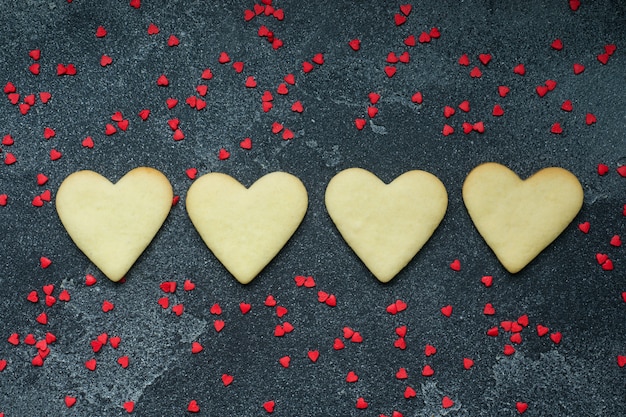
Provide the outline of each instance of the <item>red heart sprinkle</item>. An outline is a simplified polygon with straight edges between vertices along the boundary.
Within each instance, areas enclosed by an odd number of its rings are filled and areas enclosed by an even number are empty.
[[[96,369],[97,364],[96,360],[92,358],[93,359],[90,359],[85,362],[85,366],[88,370],[93,371]]]
[[[477,122],[472,125],[472,129],[477,132],[482,134],[483,132],[484,134],[485,130],[484,122],[480,121],[478,122]]]
[[[236,73],[240,73],[243,71],[244,67],[244,63],[240,61],[235,61],[237,62],[233,62],[232,66]]]
[[[406,17],[407,15],[408,17],[412,10],[412,5],[410,4],[403,4],[399,6],[400,8],[400,10]]]
[[[243,302],[242,302],[240,303],[239,304],[239,308],[242,314],[244,315],[250,312],[251,308],[251,304]]]
[[[167,297],[160,297],[157,302],[163,309],[167,309],[169,306],[169,298]]]
[[[309,62],[308,61],[304,61],[302,64],[302,69],[304,73],[308,73],[312,71],[314,69],[313,65]]]
[[[578,75],[585,71],[585,66],[579,63],[575,63],[573,66],[573,70],[575,75]]]
[[[415,398],[417,394],[415,390],[412,387],[408,386],[405,389],[405,390],[403,395],[405,399]]]
[[[41,55],[41,50],[37,49],[35,49],[30,51],[29,52],[29,57],[34,60],[36,61],[40,59]]]
[[[552,343],[558,344],[561,342],[562,338],[562,334],[560,332],[557,332],[550,334],[550,339],[554,342]]]
[[[473,78],[479,78],[482,76],[482,72],[478,67],[474,67],[470,72],[470,76]]]
[[[406,51],[402,53],[398,58],[401,63],[405,63],[406,64],[410,62],[410,54]]]
[[[526,71],[524,64],[519,64],[514,67],[513,72],[518,75],[523,76],[525,75]]]
[[[486,66],[491,61],[492,57],[490,54],[480,54],[479,57],[480,62],[484,65]]]
[[[605,53],[610,56],[615,52],[617,48],[615,44],[606,44],[604,47]]]
[[[230,156],[230,154],[226,149],[222,148],[219,151],[218,155],[218,159],[221,160],[225,160],[229,158]]]
[[[268,295],[265,300],[264,305],[270,307],[275,307],[277,303],[275,299],[272,295]]]
[[[467,54],[463,54],[458,60],[458,63],[463,66],[469,66],[470,64],[470,62],[469,58]]]
[[[495,326],[487,330],[486,334],[491,337],[495,337],[499,335],[499,330],[497,326]]]
[[[573,109],[573,105],[571,100],[566,100],[562,103],[561,108],[562,110],[567,112],[571,112]]]
[[[240,147],[245,150],[250,150],[252,147],[252,142],[251,138],[247,137],[240,142]]]
[[[590,228],[590,224],[589,222],[579,223],[578,227],[580,231],[586,234],[589,232]]]
[[[45,126],[43,135],[46,140],[47,140],[55,136],[56,135],[55,131],[52,128],[46,127]]]
[[[123,407],[128,413],[132,413],[134,409],[135,403],[132,401],[127,401],[123,403]],[[133,0],[131,0],[132,3]]]
[[[309,350],[307,354],[308,357],[310,361],[314,363],[317,362],[317,361],[319,357],[319,351],[317,350]]]
[[[8,195],[6,194],[0,194],[0,206],[5,206],[7,205]]]
[[[617,363],[620,368],[622,368],[626,366],[626,355],[617,355]]]
[[[550,132],[554,134],[561,134],[563,131],[563,129],[560,123],[556,122],[552,125]]]
[[[40,195],[41,199],[46,202],[50,202],[51,200],[51,194],[50,190],[44,190]],[[45,260],[44,260],[43,262],[49,262]],[[43,258],[46,259],[48,258]]]
[[[454,133],[454,128],[451,126],[447,124],[445,124],[443,128],[442,133],[444,136],[448,136]]]
[[[254,11],[252,10],[247,9],[245,10],[244,11],[244,19],[245,21],[249,21],[253,19],[256,15]]]
[[[158,34],[160,30],[159,29],[154,23],[150,23],[147,30],[148,35],[154,35]]]
[[[495,309],[491,303],[487,303],[484,307],[483,312],[483,314],[488,315],[494,315],[495,313]]]
[[[456,259],[450,264],[450,268],[455,271],[457,271],[457,272],[461,270],[461,264],[459,260],[457,259]]]
[[[365,401],[363,397],[359,397],[357,400],[356,404],[356,408],[359,409],[365,409],[368,407],[368,403]]]
[[[545,85],[548,89],[549,91],[553,91],[556,87],[557,83],[555,80],[548,79],[550,80],[546,80]]]
[[[427,377],[434,375],[434,371],[430,365],[425,365],[422,370],[422,376]]]
[[[67,290],[63,290],[59,295],[59,300],[65,302],[70,301],[70,295],[68,291]]]
[[[406,21],[407,20],[405,15],[398,13],[397,12],[394,16],[394,21],[396,26],[400,26],[404,24]]]
[[[313,62],[319,65],[323,65],[325,61],[324,56],[322,53],[318,53],[314,55],[312,59]]]
[[[596,116],[591,113],[587,113],[586,116],[585,121],[587,125],[591,125],[596,123],[597,121],[597,120]]]
[[[333,349],[336,350],[340,350],[345,348],[345,345],[341,339],[337,338],[335,338],[333,345]]]
[[[355,120],[355,125],[358,130],[362,130],[365,126],[366,124],[366,120],[362,118],[358,118],[356,119]]]
[[[46,184],[48,181],[48,177],[42,173],[38,173],[40,174],[37,174],[37,185],[41,186]]]
[[[397,70],[397,68],[393,66],[385,66],[384,71],[388,78],[390,78],[394,76]]]
[[[469,370],[470,369],[474,366],[474,362],[472,359],[468,358],[463,358],[463,367],[465,370]]]
[[[52,307],[56,302],[56,298],[52,296],[49,295],[45,297],[45,303],[48,307]]]
[[[285,368],[289,368],[289,364],[291,363],[291,358],[288,356],[283,356],[282,358],[278,359],[278,361],[284,369]]]
[[[408,374],[406,369],[405,368],[401,368],[396,372],[395,377],[400,380],[407,379],[408,379]]]
[[[51,93],[47,92],[40,92],[39,95],[40,100],[43,104],[47,104],[50,99],[52,98]]]
[[[76,401],[76,398],[68,395],[66,395],[64,399],[64,402],[67,408],[70,408],[75,405]]]
[[[447,317],[450,317],[453,309],[451,305],[449,305],[442,307],[440,310],[443,315]]]
[[[429,357],[435,354],[436,354],[437,350],[435,347],[429,344],[427,344],[424,350],[425,356]]]
[[[498,104],[495,104],[493,108],[492,115],[495,117],[499,117],[503,115],[504,115],[504,111],[502,107]]]
[[[518,344],[519,344],[522,342],[522,338],[521,333],[515,333],[511,335],[509,339],[511,343]]]
[[[346,377],[346,382],[350,383],[354,383],[358,381],[358,375],[356,374],[352,371],[349,371]]]
[[[40,71],[40,65],[39,63],[35,63],[29,66],[29,71],[34,75],[39,75]]]
[[[284,19],[284,10],[282,9],[276,9],[271,15],[279,21],[283,21]]]
[[[491,287],[493,283],[493,276],[482,276],[481,279],[481,283],[486,287]]]
[[[53,161],[55,161],[61,158],[62,157],[62,153],[55,149],[52,149],[50,152],[50,159]]]
[[[536,328],[537,334],[540,337],[542,337],[549,333],[549,328],[540,324],[537,324]]]
[[[419,92],[414,93],[411,98],[411,101],[417,104],[422,104],[423,102],[423,97],[422,93],[418,91]]]
[[[42,207],[44,203],[41,197],[42,196],[35,196],[32,201],[32,205],[36,207]]]
[[[288,313],[288,309],[282,306],[277,306],[276,309],[276,313],[277,317],[281,318],[282,317]]]
[[[248,88],[255,88],[257,85],[257,83],[254,77],[252,76],[248,76],[245,81],[245,86]]]
[[[179,141],[184,139],[186,137],[181,129],[176,129],[173,134],[173,140],[175,141]]]
[[[191,400],[188,405],[187,407],[187,411],[193,413],[198,413],[200,410],[200,408],[196,400]]]
[[[608,260],[608,255],[600,253],[597,253],[596,256],[597,263],[601,265],[602,264]]]
[[[444,111],[443,113],[445,118],[448,118],[455,114],[455,112],[456,112],[454,108],[450,106],[446,106],[444,107]]]
[[[386,62],[393,64],[397,63],[399,60],[395,53],[393,52],[389,52],[386,59]]]
[[[130,0],[130,6],[136,9],[139,9],[141,5],[141,0]]]
[[[355,51],[357,51],[359,50],[361,45],[361,41],[358,39],[354,39],[348,42],[349,46]]]
[[[429,34],[431,38],[436,39],[440,38],[441,35],[439,29],[436,27],[432,27],[429,33]]]
[[[465,112],[469,112],[470,110],[470,102],[467,100],[465,100],[458,105],[459,109]]]
[[[288,89],[285,83],[281,83],[277,88],[277,93],[281,95],[285,95],[288,94]]]
[[[172,307],[172,312],[174,312],[177,316],[181,316],[183,314],[184,310],[184,305],[182,304],[177,304],[173,306]]]
[[[619,166],[616,170],[621,177],[626,177],[626,165],[621,165],[623,166]]]
[[[331,307],[335,307],[337,304],[336,297],[334,294],[330,294],[327,299],[326,298],[325,304]]]
[[[178,104],[178,99],[173,98],[169,98],[167,99],[166,100],[166,105],[168,109],[172,109],[173,108]],[[196,97],[192,96],[186,100],[187,104],[191,106],[191,107],[195,107],[196,101]]]
[[[619,235],[615,235],[611,238],[610,243],[610,245],[615,247],[619,247],[623,244]]]
[[[215,329],[218,333],[222,331],[225,326],[225,322],[222,320],[215,320],[214,323],[214,327]]]
[[[501,85],[501,86],[498,87],[498,94],[502,97],[504,98],[510,91],[509,87]]]
[[[35,95],[33,94],[27,95],[29,96],[24,97],[24,102],[30,106],[33,106],[35,103]]]
[[[37,291],[34,290],[30,292],[27,297],[27,300],[33,303],[37,303],[39,300],[38,294]]]
[[[106,36],[107,34],[107,33],[106,29],[102,26],[98,26],[97,30],[96,28],[95,36],[98,38],[102,38]]]
[[[126,119],[119,122],[117,122],[118,127],[123,131],[126,131],[128,128],[129,124],[129,120],[127,119]]]
[[[562,40],[557,38],[551,43],[551,47],[554,49],[559,51],[563,49],[563,44]]]
[[[147,120],[150,114],[150,110],[148,109],[142,109],[138,114],[140,118],[144,121]]]
[[[263,405],[263,407],[267,413],[273,413],[275,408],[275,402],[271,400],[270,401],[266,401]]]
[[[569,6],[572,11],[577,11],[579,8],[581,4],[580,0],[569,0]]]
[[[368,117],[373,118],[377,115],[379,109],[373,106],[368,106],[367,110],[368,116]]]
[[[157,85],[160,86],[167,86],[169,85],[169,81],[167,77],[164,74],[160,76],[159,77],[157,80]]]
[[[528,405],[526,402],[522,402],[518,401],[517,403],[516,401],[516,410],[521,414],[525,413],[528,407]]]
[[[407,326],[405,325],[401,326],[400,326],[395,329],[395,333],[401,338],[403,338],[406,336],[407,330]]]
[[[102,311],[106,313],[114,309],[114,304],[109,301],[105,300],[102,305]]]
[[[547,94],[548,90],[548,87],[544,85],[541,85],[536,87],[536,93],[540,96],[538,97],[543,97]]]
[[[193,344],[192,345],[191,350],[192,354],[196,354],[201,352],[203,349],[203,347],[199,342],[195,341],[191,343]]]
[[[597,60],[604,65],[606,65],[608,62],[610,56],[606,53],[602,53],[602,54],[597,55]]]
[[[442,399],[442,407],[445,409],[451,408],[454,404],[454,401],[447,396],[444,396]]]
[[[304,109],[302,103],[299,101],[297,101],[292,104],[291,109],[293,112],[302,113]]]
[[[5,85],[3,90],[5,94],[15,93],[16,92],[16,88],[14,84],[12,82],[8,81]]]
[[[503,349],[503,354],[507,356],[513,355],[515,353],[515,349],[512,345],[508,344],[506,344]]]
[[[404,39],[403,43],[407,46],[410,47],[414,47],[416,44],[416,39],[414,35],[409,35],[408,37]]]
[[[174,47],[179,45],[180,43],[179,39],[174,35],[172,33],[168,39],[167,43],[169,47]]]
[[[474,129],[472,124],[468,122],[464,122],[462,125],[463,131],[466,135],[467,134],[471,133]]]
[[[34,345],[36,344],[36,340],[33,334],[27,334],[24,339],[24,343],[28,345]]]
[[[129,365],[129,357],[127,356],[122,356],[117,359],[117,363],[123,368],[126,369]]]
[[[14,140],[10,134],[8,134],[4,136],[2,140],[2,145],[6,146],[10,146],[14,144]]]

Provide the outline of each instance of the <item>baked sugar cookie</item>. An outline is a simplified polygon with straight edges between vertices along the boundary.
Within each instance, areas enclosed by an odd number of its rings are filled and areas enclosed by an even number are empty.
[[[325,200],[327,211],[344,239],[356,254],[380,282],[388,282],[402,270],[430,238],[444,217],[448,202],[446,189],[440,180],[428,172],[416,170],[406,172],[394,180],[390,184],[386,184],[373,174],[361,168],[350,168],[339,173],[331,179],[326,189]]]
[[[96,172],[86,170],[73,173],[64,180],[58,190],[56,198],[56,209],[61,221],[71,238],[82,252],[112,281],[118,281],[124,276],[153,239],[165,220],[171,208],[173,195],[172,188],[167,178],[160,171],[146,167],[140,167],[130,171],[115,184]]]
[[[512,273],[520,271],[561,234],[581,209],[583,202],[583,189],[577,178],[571,173],[563,168],[551,167],[540,170],[526,180],[520,179],[513,171],[502,165],[495,163],[485,163],[473,169],[467,177],[463,186],[463,199],[470,216],[477,229],[505,268]]]
[[[226,174],[218,173],[205,174],[194,182],[188,191],[186,199],[186,207],[192,223],[208,247],[218,259],[241,284],[250,283],[278,253],[297,229],[304,217],[308,204],[307,192],[301,181],[293,175],[283,172],[273,172],[262,177],[248,188]]]

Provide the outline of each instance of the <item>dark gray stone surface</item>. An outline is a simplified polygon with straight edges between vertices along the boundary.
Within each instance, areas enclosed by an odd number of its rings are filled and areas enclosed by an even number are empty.
[[[245,23],[243,13],[252,1],[143,1],[139,10],[122,1],[3,0],[0,21],[0,84],[13,83],[22,97],[48,90],[53,96],[48,105],[38,101],[25,116],[4,97],[0,97],[0,135],[12,134],[14,145],[0,147],[18,158],[14,165],[0,164],[0,194],[8,194],[8,204],[0,209],[0,359],[8,362],[0,377],[0,412],[8,416],[125,416],[124,402],[135,401],[135,416],[185,416],[189,402],[196,399],[202,416],[266,415],[262,404],[274,399],[276,416],[376,416],[397,410],[405,416],[514,416],[517,401],[528,403],[527,416],[614,416],[626,414],[626,372],[615,359],[626,354],[625,249],[608,244],[614,234],[626,237],[626,181],[615,169],[626,162],[626,59],[626,7],[622,1],[586,1],[574,12],[566,2],[416,1],[406,23],[397,28],[393,21],[401,3],[368,1],[273,2],[286,13],[284,22],[263,15]],[[322,204],[326,183],[342,169],[363,166],[387,182],[409,169],[424,169],[438,176],[449,190],[449,208],[441,226],[414,260],[388,285],[378,283],[343,242]],[[206,248],[184,212],[184,196],[191,183],[184,171],[194,166],[200,175],[219,170],[249,185],[267,172],[283,170],[300,177],[309,191],[310,207],[301,227],[273,262],[249,286],[238,285]],[[46,188],[54,194],[65,176],[79,169],[92,169],[114,180],[141,164],[163,171],[181,200],[122,285],[109,282],[72,243],[57,217],[53,201],[37,209],[30,202]],[[552,164],[564,167],[578,176],[585,190],[585,206],[569,228],[529,266],[514,276],[505,271],[475,230],[462,203],[461,186],[470,169],[485,161],[503,162],[523,177]],[[487,329],[527,313],[530,323],[512,357],[502,354],[510,334],[486,337]],[[30,364],[38,349],[23,342],[29,332],[39,341],[48,331],[57,336],[42,367]],[[25,299],[35,289],[42,300],[45,284],[54,284],[54,296],[67,289],[72,300],[48,306]],[[179,283],[169,304],[184,303],[182,317],[157,304],[164,280]],[[355,117],[367,117],[368,92],[380,93],[379,114],[360,132],[354,126]],[[387,53],[407,51],[412,59],[390,79],[384,74]],[[347,325],[362,334],[364,341],[335,352],[333,342]],[[191,110],[184,102],[200,83],[208,85],[206,110]],[[104,127],[117,110],[129,120],[129,130],[106,137]],[[102,333],[121,337],[121,345],[94,353],[89,342]],[[406,48],[404,38],[438,27],[442,38]],[[263,23],[286,43],[276,51],[256,32]],[[216,60],[222,50],[246,65],[241,75]],[[469,99],[472,111],[444,119],[442,107],[456,105]],[[283,122],[296,136],[288,142],[269,132],[273,121]],[[29,72],[29,50],[41,49],[41,73],[37,77]],[[167,119],[178,117],[186,139],[174,143]],[[563,335],[559,345],[535,333],[537,323]],[[270,293],[289,312],[281,319],[263,302]],[[326,62],[305,75],[300,64],[323,52]],[[288,72],[297,78],[286,97],[274,91]],[[394,348],[395,328],[407,325],[406,350]],[[288,320],[296,329],[282,338],[273,337],[275,324]],[[534,89],[550,78],[558,82],[556,89],[540,99]],[[484,121],[485,133],[462,134],[464,122]],[[260,97],[266,89],[274,92],[274,109],[264,114]],[[298,288],[295,275],[312,275],[318,284],[314,289]],[[614,262],[614,271],[602,271],[594,254],[607,253]],[[316,301],[319,290],[337,295],[334,309]],[[618,45],[606,66],[596,60],[606,44]],[[407,310],[394,316],[384,311],[397,298],[407,303]],[[76,76],[56,76],[58,63],[76,65]],[[205,82],[199,77],[205,68],[212,68],[215,78]],[[248,74],[259,82],[255,90],[243,87]],[[96,142],[93,149],[82,148],[81,142],[88,134]],[[598,163],[608,164],[610,172],[602,177],[595,172]],[[302,115],[289,110],[296,99],[305,105]],[[253,138],[249,152],[238,147],[244,136]],[[506,110],[501,118],[490,115],[496,102]],[[480,284],[483,274],[495,277],[491,289]],[[425,102],[417,106],[409,98],[419,89]],[[445,138],[440,131],[448,122],[457,132]],[[153,112],[145,123],[136,114],[146,107]],[[310,348],[321,352],[316,364],[306,357]],[[401,366],[409,371],[407,381],[393,376]],[[497,96],[499,84],[511,87],[507,98]],[[46,186],[36,186],[38,172],[50,177]],[[483,315],[485,302],[495,305],[495,316]],[[171,86],[158,88],[156,80],[165,73]],[[21,335],[18,347],[6,342],[12,332]],[[456,63],[462,53],[470,56],[470,68]],[[493,55],[486,67],[477,60],[481,52]],[[203,353],[191,354],[191,342],[203,343]],[[363,42],[357,53],[347,45],[355,37]],[[453,315],[446,319],[438,309],[452,304]],[[177,47],[166,46],[170,33],[181,39]],[[114,61],[104,69],[98,64],[103,53]],[[582,234],[575,225],[590,221],[590,233]],[[349,370],[360,376],[356,384],[344,381]],[[169,96],[181,101],[170,111],[164,103]],[[99,365],[92,373],[83,364],[93,357]],[[240,314],[239,302],[252,304],[249,315]],[[354,407],[360,396],[370,404],[365,411]],[[526,76],[512,73],[518,63],[526,64]],[[566,99],[573,100],[573,112],[559,110]],[[430,378],[420,374],[426,363],[436,371]],[[45,126],[56,130],[54,139],[43,139]],[[435,356],[424,356],[426,343],[437,347]],[[549,132],[556,121],[565,129],[559,136]],[[224,310],[219,318],[209,312],[215,302]],[[563,51],[549,47],[555,38],[563,39]],[[477,80],[468,75],[475,65],[484,72]],[[231,152],[229,160],[217,160],[221,147]],[[197,288],[186,293],[181,286],[189,278]],[[217,318],[227,323],[219,334],[212,326]],[[224,372],[235,377],[230,387],[221,383]],[[151,21],[161,29],[158,35],[146,34]],[[39,267],[42,255],[53,260],[49,269]],[[47,326],[35,321],[42,311],[50,317]],[[130,357],[127,370],[115,362],[123,355]],[[463,357],[475,360],[473,369],[463,370]],[[114,311],[102,312],[103,300],[114,302]],[[95,286],[85,286],[86,273],[98,278]],[[416,398],[403,398],[407,385],[416,390]],[[109,32],[105,38],[94,37],[99,24]],[[50,161],[50,149],[62,151],[62,159]],[[462,270],[454,273],[448,264],[459,258]],[[286,354],[292,359],[286,370],[277,361]],[[572,72],[574,62],[587,66],[581,75]],[[444,395],[455,401],[450,409],[441,407]],[[599,120],[590,127],[584,123],[588,112]],[[77,397],[74,407],[65,407],[65,396]]]

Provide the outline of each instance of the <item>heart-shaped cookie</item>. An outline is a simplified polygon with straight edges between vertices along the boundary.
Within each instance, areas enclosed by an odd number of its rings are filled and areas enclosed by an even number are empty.
[[[325,199],[327,211],[344,239],[373,274],[382,282],[388,282],[404,268],[429,239],[444,217],[447,207],[447,192],[441,181],[429,172],[415,170],[404,173],[389,184],[383,182],[373,174],[361,168],[350,168],[339,173],[331,179],[326,190]]]
[[[526,180],[521,180],[513,171],[502,165],[495,163],[485,163],[473,169],[467,177],[463,186],[463,197],[465,205],[475,226],[505,268],[513,274],[521,270],[562,233],[581,209],[583,202],[583,189],[577,178],[571,173],[563,168],[551,167],[540,170]]]
[[[128,271],[155,236],[168,215],[172,204],[173,192],[168,180],[160,171],[147,167],[140,167],[130,171],[115,184],[96,172],[85,170],[76,172],[68,176],[59,187],[56,198],[56,206],[57,212],[66,230],[79,249],[112,281],[119,281]]]
[[[261,177],[249,189],[227,174],[217,173],[206,174],[196,180],[189,189],[186,198],[186,207],[192,223],[208,247],[218,259],[240,283],[246,284],[253,280],[261,271],[279,252],[296,230],[304,217],[308,204],[307,192],[301,181],[293,175],[283,172],[274,172]]]

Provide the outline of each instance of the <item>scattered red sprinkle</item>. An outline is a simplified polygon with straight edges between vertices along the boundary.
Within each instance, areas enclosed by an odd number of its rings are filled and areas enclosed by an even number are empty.
[[[36,317],[36,321],[41,324],[44,325],[48,324],[48,317],[46,313],[44,312],[43,312]]]
[[[289,368],[291,360],[290,356],[284,356],[278,359],[281,366],[285,368]]]
[[[489,54],[480,54],[479,57],[480,62],[484,65],[488,65],[492,58],[493,57]]]
[[[454,133],[454,128],[451,126],[447,124],[445,124],[443,128],[442,133],[444,136],[448,136]]]
[[[109,312],[114,309],[114,304],[109,301],[105,300],[102,305],[102,311],[106,313],[107,312]]]
[[[263,405],[263,407],[267,413],[273,413],[275,408],[275,401],[271,400],[270,401],[266,401]]]
[[[626,165],[621,165],[623,166],[619,166],[616,170],[621,177],[626,177]]]
[[[461,265],[460,260],[456,259],[450,264],[450,268],[455,271],[457,271],[457,272],[461,270]]]
[[[88,370],[93,371],[96,369],[97,365],[97,364],[96,360],[92,358],[93,359],[90,359],[85,362],[85,366]]]
[[[123,403],[123,407],[128,413],[132,413],[134,410],[135,403],[132,401],[127,401]]]
[[[214,327],[215,329],[218,333],[222,331],[225,326],[225,322],[222,320],[215,320],[214,323]]]
[[[451,305],[449,305],[442,307],[440,310],[443,315],[447,317],[450,317],[453,309]]]
[[[618,355],[617,358],[617,363],[620,368],[622,368],[626,366],[626,355]]]
[[[451,408],[454,404],[454,401],[450,398],[448,396],[444,396],[442,399],[442,407],[445,409]]]
[[[514,354],[515,353],[515,349],[512,345],[506,344],[504,347],[503,351],[504,355],[509,356]]]
[[[68,395],[66,395],[64,399],[64,402],[67,408],[69,408],[73,407],[76,403],[76,398]]]
[[[187,407],[187,411],[193,413],[198,413],[200,410],[200,408],[196,400],[191,400],[188,405]]]
[[[479,67],[474,67],[470,72],[470,76],[473,78],[478,78],[482,77],[482,72]]]
[[[498,86],[498,94],[503,98],[510,92],[510,88],[506,86],[500,85],[502,86]]]
[[[514,67],[513,72],[518,75],[523,76],[526,74],[526,70],[524,64],[519,64]]]
[[[159,33],[160,31],[158,27],[153,23],[150,23],[147,30],[148,35],[155,35]]]
[[[470,61],[468,56],[467,54],[463,54],[458,60],[459,65],[465,66],[469,66],[470,65]]]
[[[559,51],[563,49],[563,44],[562,40],[557,38],[551,43],[551,47],[554,49]]]
[[[518,401],[517,403],[516,401],[516,410],[517,410],[519,414],[521,414],[525,413],[528,408],[528,404],[526,402],[522,402]]]
[[[597,121],[597,120],[596,116],[591,113],[587,113],[586,116],[585,121],[587,125],[591,125],[596,123]]]
[[[430,365],[425,365],[422,369],[422,376],[427,377],[433,376],[434,375],[434,371]]]
[[[579,63],[575,63],[573,66],[573,71],[575,75],[578,75],[585,71],[585,66]]]
[[[192,354],[196,354],[201,352],[203,349],[203,347],[199,342],[195,341],[191,343],[193,344],[192,345],[191,350]]]
[[[351,48],[355,51],[357,51],[360,49],[361,45],[361,41],[358,39],[353,39],[348,43]]]
[[[611,238],[610,243],[610,245],[615,247],[619,247],[623,244],[619,235],[615,235]]]
[[[559,122],[555,122],[551,127],[551,133],[556,134],[561,134],[563,131],[563,129]]]

